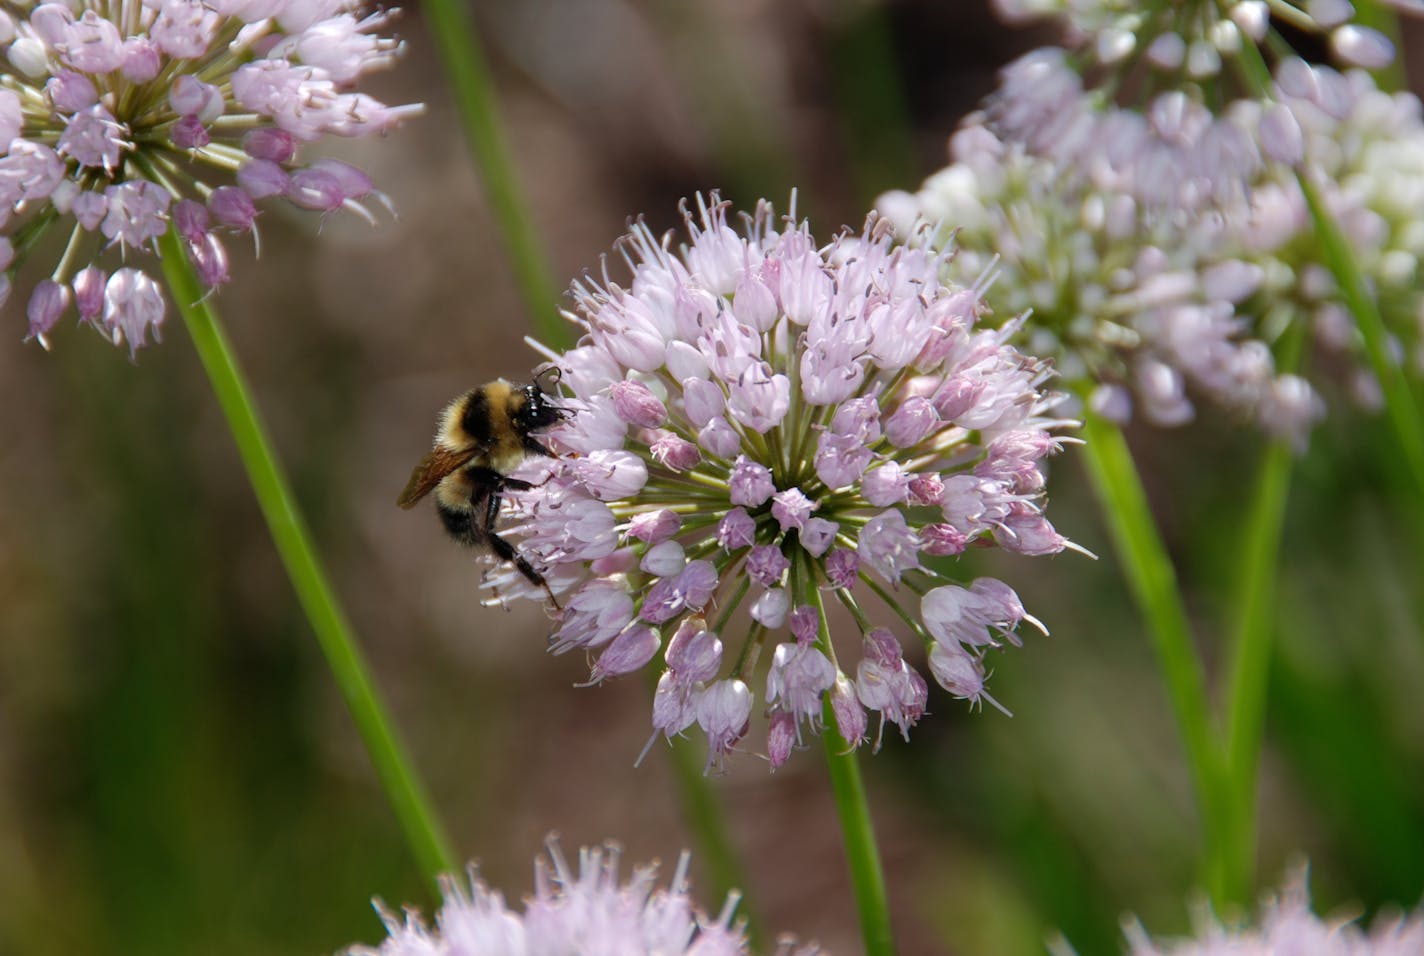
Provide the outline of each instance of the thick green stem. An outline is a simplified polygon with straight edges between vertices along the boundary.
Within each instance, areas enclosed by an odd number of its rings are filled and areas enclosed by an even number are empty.
[[[827,694],[822,707],[822,737],[833,794],[841,827],[851,881],[867,956],[892,956],[895,952],[886,885],[868,802],[858,766],[858,754],[840,734],[830,699]],[[820,615],[819,644],[829,648],[829,630],[823,597],[810,574],[802,579],[802,599],[818,608]]]
[[[1325,260],[1340,287],[1343,300],[1353,316],[1360,331],[1369,363],[1382,389],[1388,418],[1394,430],[1399,454],[1407,467],[1419,500],[1424,501],[1424,419],[1401,364],[1390,355],[1390,335],[1377,304],[1360,269],[1351,246],[1328,209],[1310,176],[1302,171],[1297,178],[1310,212]]]
[[[1106,520],[1116,552],[1134,598],[1145,618],[1179,733],[1182,738],[1204,832],[1207,888],[1215,904],[1225,900],[1225,826],[1219,753],[1215,745],[1204,672],[1192,641],[1190,622],[1178,586],[1175,570],[1157,528],[1141,481],[1121,430],[1115,425],[1089,412],[1083,424],[1084,458]]]
[[[569,345],[569,327],[557,313],[558,294],[551,269],[537,239],[520,192],[498,117],[490,74],[467,6],[458,0],[427,0],[422,8],[427,19],[455,101],[458,114],[520,290],[537,335],[545,344],[557,348]]]
[[[1277,566],[1294,455],[1288,439],[1276,439],[1266,449],[1247,521],[1238,584],[1237,613],[1225,713],[1225,784],[1230,830],[1225,892],[1230,902],[1249,904],[1254,894],[1257,829],[1256,807],[1257,777],[1264,728],[1269,666],[1277,597]]]
[[[1278,567],[1291,472],[1295,461],[1294,449],[1288,437],[1279,437],[1268,445],[1259,466],[1253,499],[1246,519],[1234,606],[1235,610],[1221,743],[1224,796],[1229,825],[1225,893],[1232,902],[1246,906],[1253,902],[1257,844],[1257,779],[1264,732],[1270,658],[1276,622]],[[1309,335],[1303,323],[1295,322],[1277,342],[1277,371],[1294,373],[1302,361]]]
[[[433,888],[438,874],[456,872],[455,857],[394,731],[350,627],[321,566],[307,530],[218,317],[210,304],[201,300],[202,291],[174,230],[159,239],[162,263],[172,297],[183,318],[220,405],[280,557],[416,859]]]
[[[1381,387],[1388,417],[1398,445],[1397,459],[1401,459],[1419,501],[1424,501],[1424,416],[1401,363],[1391,356],[1391,336],[1377,302],[1360,267],[1352,246],[1325,202],[1308,168],[1297,168],[1296,178],[1308,207],[1324,261],[1340,288],[1342,300],[1354,318],[1364,344],[1367,360]],[[1251,88],[1260,95],[1267,95],[1270,82],[1269,72],[1257,49],[1247,44],[1240,59],[1244,76]],[[1415,521],[1424,521],[1424,512],[1414,508]]]
[[[858,755],[838,732],[829,700],[824,707],[823,718],[826,724],[822,736],[833,793],[841,826],[849,869],[867,956],[891,956],[895,953],[886,886],[868,803],[858,765]]]

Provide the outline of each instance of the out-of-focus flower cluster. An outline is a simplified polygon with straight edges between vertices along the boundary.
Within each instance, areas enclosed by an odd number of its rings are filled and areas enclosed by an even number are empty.
[[[1417,911],[1410,917],[1378,918],[1368,932],[1348,918],[1324,920],[1312,913],[1304,869],[1290,881],[1280,896],[1264,903],[1257,927],[1224,926],[1204,911],[1198,918],[1195,938],[1169,941],[1153,941],[1139,925],[1128,926],[1129,956],[1274,956],[1278,954],[1309,954],[1313,956],[1412,956],[1424,952],[1424,914]]]
[[[72,304],[80,318],[132,352],[158,333],[165,314],[165,298],[154,276],[130,263],[132,254],[150,251],[172,223],[204,286],[215,289],[230,278],[223,235],[253,232],[258,202],[275,196],[320,213],[348,208],[370,217],[361,200],[379,196],[362,170],[332,159],[299,162],[298,147],[329,135],[362,136],[384,132],[420,106],[390,107],[353,88],[364,74],[391,64],[401,44],[379,34],[392,15],[384,11],[362,18],[351,0],[84,0],[74,3],[12,4],[0,7],[0,47],[9,63],[0,82],[0,303],[9,297],[19,267],[53,225],[68,233],[62,253],[27,295],[28,337],[43,344]],[[100,253],[116,248],[125,265],[110,272],[101,265]]]
[[[1135,410],[1155,425],[1177,425],[1194,418],[1196,400],[1206,399],[1277,433],[1302,439],[1323,412],[1324,379],[1279,373],[1275,357],[1283,350],[1300,350],[1307,335],[1332,358],[1323,364],[1366,404],[1378,402],[1378,387],[1364,360],[1362,342],[1323,255],[1298,177],[1307,176],[1346,235],[1391,329],[1395,358],[1424,368],[1420,266],[1424,229],[1412,213],[1424,198],[1424,131],[1419,100],[1410,94],[1383,94],[1365,71],[1340,72],[1287,57],[1276,68],[1269,97],[1239,99],[1215,114],[1183,89],[1162,93],[1142,112],[1107,103],[1099,91],[1085,90],[1065,51],[1045,48],[1008,67],[1001,91],[951,138],[951,165],[929,178],[917,194],[889,193],[878,204],[907,237],[927,222],[957,227],[952,274],[962,280],[997,262],[999,275],[987,298],[1011,315],[1032,309],[1026,348],[1056,357],[1064,379],[1092,393],[1097,411],[1123,421]]]
[[[1180,226],[1161,217],[1146,216],[1132,196],[1083,181],[1067,184],[1052,161],[1032,156],[1020,145],[1002,142],[988,127],[975,123],[962,128],[953,139],[954,164],[930,178],[918,195],[899,194],[882,197],[880,205],[909,234],[921,219],[959,225],[951,243],[959,250],[951,266],[956,277],[995,267],[999,272],[989,296],[997,308],[1015,314],[1030,312],[1028,349],[1055,357],[1066,382],[1099,386],[1092,399],[1098,411],[1123,421],[1133,408],[1154,425],[1178,425],[1195,414],[1186,386],[1244,415],[1298,429],[1310,423],[1316,406],[1314,393],[1298,377],[1277,375],[1270,349],[1261,341],[1242,337],[1244,324],[1235,309],[1259,290],[1265,274],[1258,264],[1226,255],[1212,242],[1216,229]]]
[[[1349,0],[1309,0],[1303,4],[1279,0],[1180,0],[994,0],[994,7],[1009,21],[1048,18],[1058,19],[1066,29],[1066,44],[1096,65],[1112,71],[1124,71],[1142,63],[1177,86],[1183,81],[1213,80],[1249,48],[1262,47],[1276,26],[1286,25],[1298,34],[1315,34],[1327,38],[1332,54],[1347,64],[1372,69],[1387,65],[1395,55],[1392,42],[1377,30],[1355,22],[1355,8]],[[1402,9],[1411,6],[1407,1],[1398,4]]]
[[[582,649],[596,656],[591,681],[635,672],[661,656],[662,675],[653,701],[653,740],[700,726],[710,742],[709,764],[739,743],[760,696],[770,712],[767,753],[775,769],[803,737],[831,719],[851,746],[868,739],[868,713],[905,734],[927,709],[928,687],[888,623],[926,654],[932,676],[956,697],[985,701],[985,652],[1018,640],[1014,629],[1029,617],[1012,589],[996,579],[954,582],[936,560],[988,545],[1025,555],[1053,555],[1068,544],[1042,514],[1043,458],[1060,449],[1048,366],[1006,344],[1018,327],[980,325],[981,290],[943,284],[945,253],[895,244],[887,223],[878,219],[821,247],[794,215],[779,223],[763,202],[738,234],[717,197],[686,217],[691,243],[675,253],[642,224],[634,225],[621,249],[633,277],[626,289],[607,275],[575,284],[576,322],[586,333],[577,348],[557,357],[573,415],[547,435],[559,458],[532,461],[521,475],[538,486],[518,495],[507,535],[567,599],[552,640],[556,651]],[[827,606],[845,608],[858,624],[858,640],[831,641]],[[507,567],[491,582],[502,594],[539,592]],[[750,686],[762,653],[771,655],[764,689]],[[751,621],[733,624],[733,613],[745,605]]]
[[[656,866],[640,866],[624,884],[619,874],[620,853],[616,846],[581,849],[576,872],[564,858],[556,843],[550,841],[548,859],[536,860],[536,888],[521,914],[507,907],[503,896],[472,875],[468,892],[452,879],[443,880],[444,901],[432,928],[412,909],[399,916],[377,905],[389,935],[378,947],[356,946],[346,951],[351,956],[603,956],[746,956],[750,951],[744,935],[732,918],[739,897],[732,894],[715,920],[698,912],[688,895],[688,855],[684,853],[666,890],[655,887]],[[819,948],[786,940],[779,943],[775,956],[817,956]]]

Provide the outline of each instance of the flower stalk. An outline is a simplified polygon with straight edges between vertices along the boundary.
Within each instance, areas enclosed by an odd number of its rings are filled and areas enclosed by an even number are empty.
[[[822,720],[824,727],[822,738],[833,795],[841,828],[866,956],[893,956],[895,949],[884,874],[868,802],[858,764],[856,748],[841,735],[832,703],[828,698],[823,704]],[[827,648],[831,647],[823,597],[808,576],[804,581],[810,599],[820,612],[819,644]]]
[[[203,297],[201,283],[185,255],[176,229],[159,238],[160,258],[171,296],[181,314],[220,405],[277,550],[399,822],[416,861],[432,888],[438,888],[438,876],[456,872],[455,856],[382,703],[354,634],[329,582],[216,311]]]
[[[1228,841],[1223,891],[1226,899],[1239,904],[1251,903],[1254,887],[1257,829],[1256,811],[1257,777],[1264,730],[1270,656],[1275,618],[1277,567],[1294,453],[1289,441],[1279,439],[1268,445],[1260,467],[1253,499],[1246,521],[1225,714],[1224,743],[1225,798],[1228,817]]]
[[[1093,412],[1085,411],[1083,429],[1085,462],[1127,581],[1147,623],[1178,731],[1182,739],[1205,839],[1206,880],[1213,903],[1220,904],[1226,895],[1226,821],[1220,794],[1220,763],[1213,733],[1203,668],[1193,645],[1190,624],[1171,560],[1154,522],[1144,489],[1121,429]]]
[[[1339,286],[1344,303],[1354,318],[1364,344],[1366,355],[1383,393],[1385,409],[1399,445],[1399,450],[1417,494],[1424,500],[1424,418],[1401,364],[1390,356],[1389,333],[1377,303],[1370,291],[1349,242],[1324,203],[1318,188],[1308,175],[1302,172],[1297,177],[1302,193],[1306,200],[1325,262]]]
[[[476,28],[465,6],[453,0],[429,0],[423,7],[456,103],[457,112],[512,267],[519,290],[539,339],[553,346],[569,345],[569,327],[557,315],[558,290],[522,198],[498,116],[489,70],[479,44]]]
[[[867,799],[857,761],[857,754],[835,729],[831,707],[827,703],[825,717],[827,728],[823,735],[827,766],[842,832],[856,906],[867,956],[892,956],[896,952],[891,925],[885,880]]]

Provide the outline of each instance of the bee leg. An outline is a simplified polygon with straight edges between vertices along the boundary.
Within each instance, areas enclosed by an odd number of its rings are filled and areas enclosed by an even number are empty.
[[[530,564],[511,544],[494,532],[488,532],[487,540],[492,550],[501,560],[512,563],[529,582],[543,589],[556,610],[563,610],[543,575]]]
[[[467,469],[467,473],[473,481],[497,497],[505,491],[528,491],[540,486],[525,480],[506,476],[492,469],[481,467]],[[497,500],[493,510],[498,511]]]
[[[525,490],[532,486],[521,480],[501,477],[500,483],[491,489],[487,500],[483,531],[489,545],[499,559],[514,564],[517,570],[531,583],[543,589],[556,610],[563,610],[546,580],[510,543],[497,534],[495,527],[502,499],[502,489]]]

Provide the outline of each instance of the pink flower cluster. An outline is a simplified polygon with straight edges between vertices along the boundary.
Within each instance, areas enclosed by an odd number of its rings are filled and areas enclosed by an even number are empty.
[[[1394,45],[1383,33],[1358,21],[1354,5],[1348,0],[1231,0],[1192,4],[1184,10],[1179,3],[1139,3],[1134,0],[993,0],[992,6],[1009,22],[1053,17],[1063,25],[1068,45],[1109,74],[1126,72],[1145,65],[1171,86],[1214,82],[1232,66],[1237,66],[1247,50],[1256,58],[1275,41],[1283,40],[1281,26],[1287,25],[1294,36],[1314,34],[1327,43],[1333,56],[1349,65],[1378,70],[1394,58]],[[1389,4],[1405,12],[1417,11],[1417,5],[1402,0]]]
[[[468,893],[451,879],[443,882],[444,901],[432,929],[415,912],[406,909],[403,918],[377,905],[389,935],[378,947],[355,946],[346,951],[349,956],[521,956],[525,954],[616,954],[631,956],[745,956],[750,951],[743,932],[732,921],[738,897],[732,894],[715,920],[700,914],[688,896],[688,854],[683,853],[667,890],[655,887],[656,866],[637,867],[625,884],[620,878],[620,852],[616,846],[581,849],[576,871],[551,840],[548,859],[536,861],[536,888],[522,913],[509,909],[502,895],[472,876]],[[775,956],[814,956],[821,951],[815,946],[798,947],[788,939],[778,946]]]
[[[632,274],[626,289],[608,275],[574,284],[575,321],[585,333],[577,348],[552,358],[562,370],[571,416],[547,435],[558,457],[525,466],[535,489],[519,495],[506,534],[566,598],[552,641],[555,651],[582,649],[594,657],[591,681],[627,674],[657,662],[662,671],[653,703],[654,739],[701,727],[715,763],[744,737],[760,696],[770,718],[766,747],[773,769],[828,718],[853,747],[868,738],[868,711],[906,733],[928,707],[928,684],[911,660],[926,655],[932,676],[956,697],[985,701],[985,653],[1017,638],[1015,628],[1029,617],[1012,589],[996,580],[954,581],[946,560],[970,548],[994,546],[1023,555],[1053,555],[1068,544],[1043,515],[1043,458],[1061,448],[1053,431],[1069,423],[1049,415],[1060,396],[1042,390],[1051,369],[1005,343],[1018,327],[980,325],[980,290],[943,284],[944,254],[897,245],[883,220],[818,247],[804,222],[778,219],[764,202],[737,232],[716,196],[685,216],[690,243],[676,253],[640,222],[626,235],[621,252]],[[832,607],[854,619],[859,637],[836,645],[830,633]],[[502,593],[539,594],[507,567],[490,582]],[[762,653],[771,657],[763,688],[750,686]]]
[[[1415,212],[1424,186],[1424,109],[1413,94],[1382,92],[1365,71],[1340,72],[1290,57],[1277,64],[1269,97],[1238,99],[1216,115],[1178,89],[1157,95],[1145,113],[1104,103],[1083,84],[1063,50],[1039,50],[1010,66],[988,110],[970,117],[951,139],[951,165],[930,177],[917,193],[886,193],[878,205],[908,239],[926,222],[955,226],[952,275],[963,281],[992,266],[998,271],[989,299],[999,311],[1032,313],[1026,338],[1036,352],[1053,356],[1065,381],[1087,394],[1098,411],[1121,422],[1136,414],[1154,425],[1175,426],[1193,420],[1203,399],[1302,444],[1326,408],[1321,396],[1339,379],[1358,404],[1377,407],[1382,400],[1359,334],[1323,253],[1298,177],[1307,176],[1344,234],[1389,326],[1391,355],[1417,375],[1424,366],[1424,296],[1418,283],[1424,240]],[[1277,354],[1302,351],[1281,341],[1312,338],[1323,360],[1297,374],[1277,368]]]
[[[18,14],[0,10],[0,46],[11,68],[0,77],[0,304],[8,297],[23,260],[49,225],[68,223],[69,235],[64,253],[27,296],[28,336],[46,346],[51,330],[72,304],[80,318],[132,352],[158,333],[166,311],[163,293],[148,271],[126,264],[110,273],[95,260],[115,247],[126,263],[130,252],[150,250],[172,223],[203,283],[212,290],[230,279],[223,235],[253,232],[258,201],[278,196],[302,208],[325,212],[347,208],[369,217],[361,201],[378,196],[363,171],[334,159],[298,162],[298,146],[328,136],[362,136],[386,131],[420,106],[390,107],[352,88],[363,75],[392,63],[401,45],[377,33],[391,18],[387,11],[360,18],[352,0],[85,0],[72,4],[46,1]]]
[[[1178,940],[1152,940],[1140,926],[1128,924],[1129,956],[1270,956],[1274,954],[1310,954],[1314,956],[1413,956],[1424,951],[1424,914],[1417,910],[1409,917],[1379,918],[1368,931],[1349,919],[1323,919],[1312,913],[1305,871],[1303,867],[1291,878],[1278,898],[1268,899],[1262,907],[1258,926],[1223,925],[1208,914],[1200,914],[1194,938]]]

